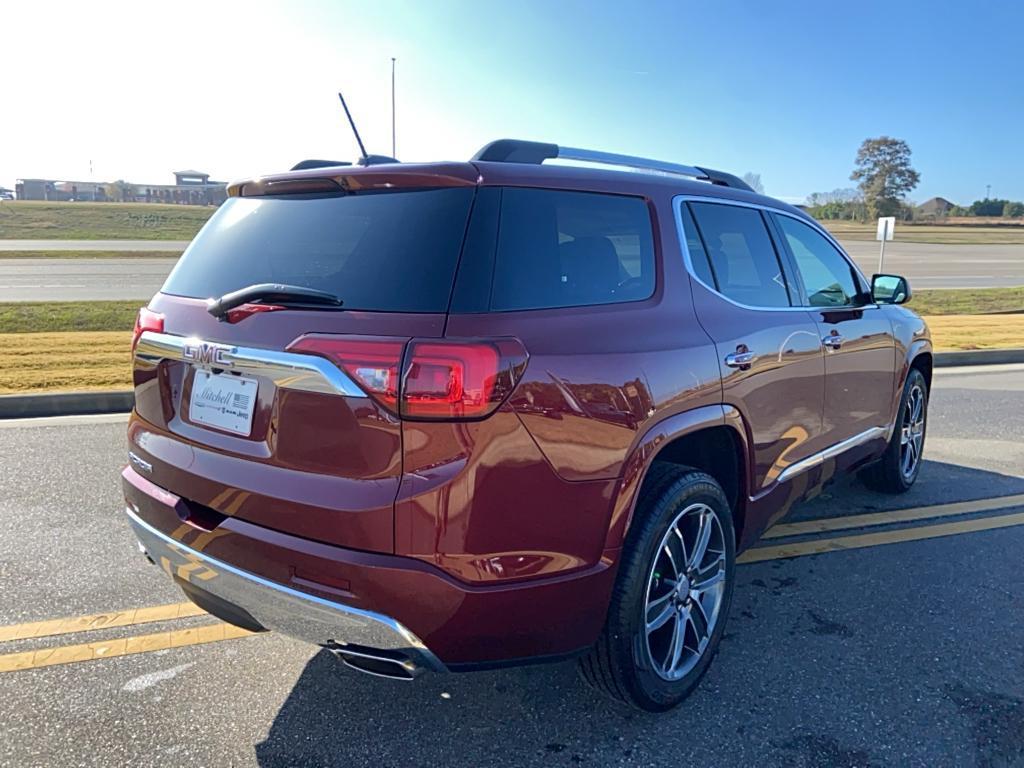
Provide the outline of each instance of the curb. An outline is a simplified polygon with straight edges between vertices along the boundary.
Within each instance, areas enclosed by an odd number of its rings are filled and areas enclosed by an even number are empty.
[[[121,391],[79,392],[46,394],[6,395],[0,396],[0,419],[27,418],[55,416],[113,413],[126,413],[131,411],[134,405],[134,391]]]
[[[934,352],[934,367],[949,367],[1024,363],[1024,348],[1009,349],[974,350],[946,352]]]
[[[123,391],[89,392],[18,395],[0,395],[0,419],[5,419],[130,412],[134,406],[134,391]],[[934,364],[936,368],[1024,363],[1024,348],[1012,349],[978,350],[934,353]]]

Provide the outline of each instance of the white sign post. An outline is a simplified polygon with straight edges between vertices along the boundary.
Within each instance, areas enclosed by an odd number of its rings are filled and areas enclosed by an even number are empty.
[[[885,242],[893,240],[894,236],[895,222],[895,217],[879,217],[878,220],[876,239],[881,241],[878,273],[884,273],[884,262]]]

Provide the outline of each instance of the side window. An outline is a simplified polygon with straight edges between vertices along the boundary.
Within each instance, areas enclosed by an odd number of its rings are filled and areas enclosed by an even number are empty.
[[[618,303],[647,299],[654,293],[655,263],[651,216],[646,201],[639,197],[529,188],[503,188],[490,306],[493,311],[506,311]]]
[[[789,307],[790,303],[785,279],[780,262],[760,211],[756,209],[718,203],[690,203],[700,238],[709,259],[719,292],[739,303],[756,307]]]
[[[686,244],[692,266],[697,277],[709,287],[718,288],[711,270],[707,254],[700,239],[688,205],[684,202],[680,207],[682,221]]]
[[[851,266],[844,256],[816,230],[788,216],[778,215],[775,218],[789,246],[804,284],[810,306],[821,307],[851,306],[857,304],[860,292]]]

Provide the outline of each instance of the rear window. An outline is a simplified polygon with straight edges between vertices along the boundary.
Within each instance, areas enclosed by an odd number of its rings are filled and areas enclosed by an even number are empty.
[[[505,188],[502,193],[490,307],[492,311],[505,311],[619,303],[645,299],[653,294],[655,282],[655,263],[651,218],[646,202],[642,198],[592,193],[522,188]]]
[[[300,195],[229,198],[196,237],[167,279],[163,293],[198,298],[215,297],[256,283],[285,283],[327,291],[343,299],[345,309],[405,312],[446,312],[475,189],[471,188],[445,189],[351,193],[346,195]]]

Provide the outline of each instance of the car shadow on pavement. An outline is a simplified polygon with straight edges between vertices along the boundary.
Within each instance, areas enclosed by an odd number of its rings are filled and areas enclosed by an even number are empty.
[[[375,678],[347,669],[326,650],[312,656],[255,752],[261,767],[332,765],[358,766],[683,764],[688,763],[859,766],[885,763],[901,753],[936,765],[955,755],[967,761],[1024,757],[1021,739],[993,741],[990,735],[1024,733],[1024,691],[1012,680],[1024,654],[1005,650],[1024,648],[1024,625],[1010,620],[971,639],[946,620],[951,587],[972,550],[942,538],[833,554],[741,565],[731,615],[718,658],[694,695],[677,710],[660,716],[643,713],[603,698],[578,679],[575,661],[468,674],[426,675],[411,683]],[[919,484],[902,498],[876,495],[854,482],[838,481],[817,499],[798,508],[788,519],[846,515],[1023,493],[1024,479],[951,464],[926,461]],[[1014,597],[994,593],[987,579],[961,577],[966,620],[978,621]],[[1024,527],[974,534],[988,539],[972,548],[987,555],[992,548],[1024,545]],[[964,702],[984,702],[974,712],[965,710]],[[1000,754],[981,754],[995,744]]]
[[[786,517],[787,522],[820,518],[845,516],[874,512],[985,499],[1024,493],[1024,477],[1008,475],[951,463],[924,460],[916,484],[906,494],[896,495],[874,492],[862,484],[856,475],[844,475],[825,487],[818,496],[795,506]]]

